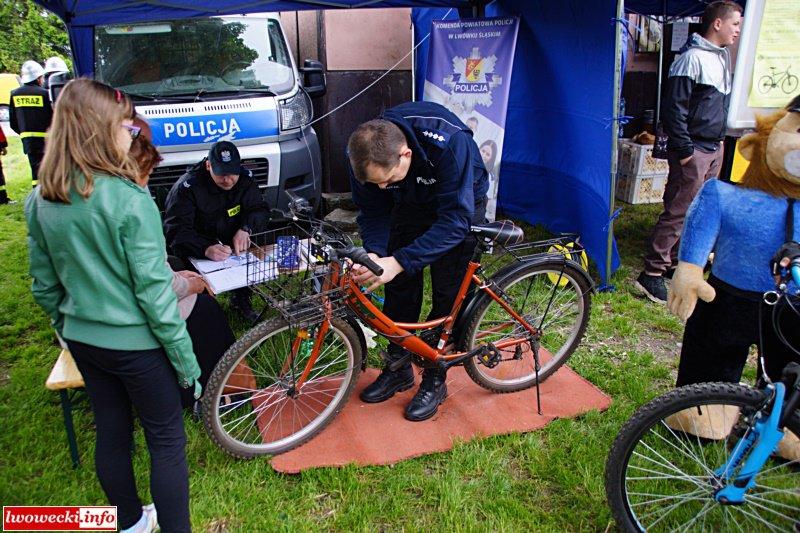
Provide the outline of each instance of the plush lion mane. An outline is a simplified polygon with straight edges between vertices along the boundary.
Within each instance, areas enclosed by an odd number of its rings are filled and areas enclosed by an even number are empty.
[[[768,139],[777,122],[787,114],[787,109],[781,109],[772,114],[764,116],[756,116],[756,131],[742,138],[739,143],[742,152],[750,150],[749,165],[742,178],[740,185],[747,188],[762,190],[774,196],[783,197],[800,198],[800,185],[792,183],[775,174],[769,167],[766,161],[766,149]]]

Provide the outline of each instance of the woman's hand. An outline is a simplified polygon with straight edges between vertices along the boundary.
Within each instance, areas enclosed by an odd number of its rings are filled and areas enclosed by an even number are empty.
[[[199,294],[205,291],[206,285],[204,280],[201,275],[193,271],[183,270],[176,273],[187,280],[189,289],[189,294]]]

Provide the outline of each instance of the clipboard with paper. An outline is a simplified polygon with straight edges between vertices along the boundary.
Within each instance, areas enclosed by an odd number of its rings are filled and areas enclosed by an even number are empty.
[[[258,245],[254,242],[249,251],[240,255],[233,255],[222,261],[215,261],[207,259],[190,258],[191,262],[204,279],[211,290],[215,295],[251,285],[257,282],[265,282],[279,277],[280,275],[307,269],[316,262],[312,254],[308,253],[310,249],[310,242],[308,238],[302,240],[295,237],[291,239],[284,239],[268,245]],[[253,278],[257,271],[258,279]]]

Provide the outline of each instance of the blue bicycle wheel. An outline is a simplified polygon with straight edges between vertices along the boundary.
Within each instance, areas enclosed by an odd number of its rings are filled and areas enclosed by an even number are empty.
[[[756,477],[756,485],[747,491],[744,503],[735,505],[716,502],[714,494],[734,480],[741,466],[721,470],[731,453],[752,429],[753,420],[768,402],[764,391],[733,383],[704,383],[675,389],[640,408],[622,428],[611,449],[606,466],[606,490],[609,504],[618,526],[625,531],[797,531],[800,526],[800,418],[796,412],[787,423],[784,439]]]

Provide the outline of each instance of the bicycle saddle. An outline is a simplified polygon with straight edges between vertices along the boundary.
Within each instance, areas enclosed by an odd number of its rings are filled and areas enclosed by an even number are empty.
[[[470,232],[477,237],[490,240],[500,245],[511,245],[516,244],[522,241],[524,237],[523,230],[508,220],[502,220],[480,225],[474,225],[470,227]]]

